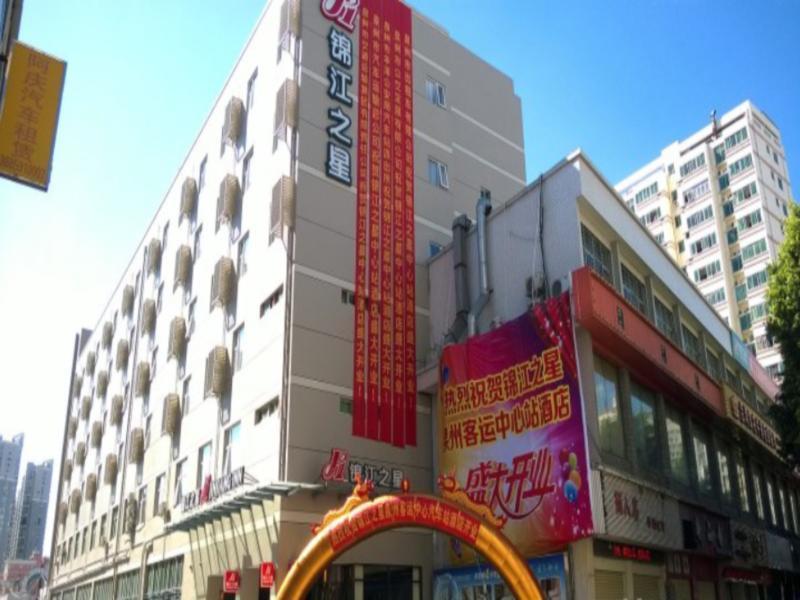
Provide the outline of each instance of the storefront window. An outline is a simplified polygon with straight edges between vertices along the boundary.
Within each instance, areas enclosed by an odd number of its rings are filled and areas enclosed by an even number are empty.
[[[761,479],[757,467],[754,466],[752,470],[752,478],[754,491],[756,510],[758,518],[763,520],[765,517],[763,501],[763,491],[761,483]]]
[[[732,489],[730,477],[730,473],[727,453],[725,449],[720,448],[717,452],[717,457],[720,479],[720,488],[724,499],[728,501],[732,501]]]
[[[637,383],[632,381],[631,388],[631,407],[633,427],[633,434],[638,465],[652,469],[659,467],[659,456],[655,425],[655,398],[653,393]]]
[[[624,442],[619,400],[619,386],[618,369],[607,361],[595,355],[594,359],[595,369],[595,387],[597,414],[600,443],[601,449],[621,457],[624,457]]]
[[[750,504],[745,471],[741,456],[739,456],[736,463],[736,467],[738,486],[739,500],[742,511],[746,512],[750,512]]]
[[[699,431],[695,431],[693,437],[693,442],[697,475],[697,481],[699,490],[704,493],[711,493],[712,487],[709,458],[708,445],[705,434]]]
[[[680,415],[674,409],[668,408],[667,410],[666,423],[667,439],[669,451],[669,460],[671,473],[676,479],[686,485],[689,483],[689,476],[688,465],[685,451],[683,430],[681,423]]]
[[[773,526],[777,525],[777,509],[775,499],[775,495],[773,483],[771,479],[768,475],[765,475],[765,479],[766,483],[768,500],[768,505],[770,513],[770,522]]]

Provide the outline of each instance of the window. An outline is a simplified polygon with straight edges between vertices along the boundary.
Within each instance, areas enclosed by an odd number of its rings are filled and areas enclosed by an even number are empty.
[[[714,148],[715,164],[719,165],[721,163],[725,161],[726,155],[725,149],[724,145],[720,144]]]
[[[621,270],[622,274],[623,294],[626,300],[627,300],[642,313],[646,313],[646,292],[644,284],[623,264]]]
[[[248,112],[248,118],[249,116],[249,112],[252,108],[254,104],[255,86],[258,70],[256,69],[253,73],[249,79],[247,84],[246,101],[246,109]]]
[[[347,289],[342,288],[340,296],[342,304],[355,305],[355,293]]]
[[[746,281],[746,285],[748,290],[759,288],[766,284],[767,280],[767,270],[765,269],[747,276]]]
[[[351,415],[353,408],[352,406],[353,402],[351,398],[341,397],[339,399],[339,410],[341,413]]]
[[[765,239],[760,239],[742,248],[742,258],[744,263],[748,262],[761,255],[767,252],[767,245]]]
[[[750,508],[749,495],[747,485],[746,475],[741,455],[741,454],[737,457],[736,468],[738,487],[739,501],[740,507],[743,512],[749,512]]]
[[[144,444],[145,448],[149,448],[151,440],[151,435],[152,415],[148,415],[145,419],[145,423]]]
[[[426,96],[429,101],[437,106],[444,107],[446,106],[446,99],[445,86],[441,83],[431,78],[426,78]]]
[[[730,177],[728,173],[725,173],[718,177],[718,184],[721,192],[722,191],[728,188],[730,183]]]
[[[709,193],[710,189],[710,184],[708,179],[706,179],[701,182],[694,185],[684,192],[683,195],[684,204],[688,205]]]
[[[207,154],[202,160],[199,167],[198,182],[198,191],[201,191],[205,185],[206,174],[207,158]]]
[[[601,449],[614,454],[620,457],[624,457],[624,440],[620,410],[618,373],[617,368],[607,361],[595,355],[594,359],[595,365],[594,376],[597,414],[600,444]]]
[[[227,429],[224,435],[223,458],[223,473],[227,474],[234,470],[241,465],[241,460],[239,444],[241,429],[241,423],[236,423]]]
[[[640,221],[643,225],[647,226],[661,219],[661,208],[657,207],[641,217]]]
[[[183,381],[182,386],[182,415],[185,416],[189,413],[190,409],[190,392],[191,376],[187,376]]]
[[[98,544],[102,544],[106,539],[106,527],[107,517],[105,514],[100,517]]]
[[[722,376],[722,370],[720,361],[717,355],[707,349],[706,354],[708,369],[709,374],[716,380],[721,380]]]
[[[197,474],[196,487],[200,489],[207,477],[210,477],[212,472],[211,443],[211,441],[199,448],[198,453]]]
[[[784,489],[778,481],[777,486],[778,490],[780,507],[781,507],[781,512],[783,528],[787,530],[790,528],[788,515],[789,513],[786,495]]]
[[[750,329],[752,324],[752,320],[751,316],[749,312],[740,313],[740,327],[742,331],[746,331]]]
[[[733,209],[734,211],[733,203],[730,201],[726,201],[728,202],[723,203],[723,209],[724,217],[728,217],[733,214]]]
[[[654,235],[654,237],[655,241],[659,244],[663,244],[665,237],[665,236],[664,232],[660,232]]]
[[[684,345],[684,350],[689,357],[693,359],[697,363],[702,363],[702,351],[700,341],[697,335],[696,335],[684,324],[682,324],[682,329]]]
[[[745,284],[739,284],[735,286],[736,301],[740,302],[746,299],[747,293],[747,288]]]
[[[765,474],[765,478],[767,493],[767,497],[770,514],[769,515],[769,520],[772,525],[777,527],[777,509],[774,489],[773,482],[770,476]]]
[[[690,251],[692,256],[699,254],[717,245],[716,233],[713,232],[693,242],[690,246]]]
[[[748,138],[747,130],[745,126],[737,131],[733,134],[725,138],[725,148],[728,149],[732,148],[742,142]]]
[[[634,201],[636,205],[641,203],[658,194],[658,182],[655,182],[650,185],[637,192],[634,197]]]
[[[263,317],[265,313],[277,305],[280,300],[282,296],[283,290],[283,285],[280,285],[264,302],[260,305],[259,316]]]
[[[197,228],[194,234],[193,259],[195,263],[196,263],[201,254],[202,225],[197,227]]]
[[[734,162],[730,165],[729,170],[730,176],[734,176],[752,166],[752,155],[748,155]]]
[[[582,236],[584,264],[590,267],[599,275],[609,283],[612,283],[611,268],[611,254],[609,249],[582,224],[581,230]]]
[[[783,181],[781,177],[778,177],[777,181],[779,189],[782,190],[784,189]]]
[[[743,263],[741,253],[737,253],[732,255],[731,262],[731,267],[733,272],[735,273],[739,271],[743,268]]]
[[[751,182],[733,192],[732,199],[735,205],[738,205],[743,203],[756,195],[757,191],[756,182]]]
[[[695,212],[688,216],[686,221],[688,229],[691,229],[712,218],[713,216],[713,209],[711,205],[709,205]]]
[[[93,550],[96,544],[97,527],[97,523],[95,520],[91,525],[91,530],[89,546],[89,550]]]
[[[244,323],[233,332],[232,353],[232,361],[233,371],[236,372],[242,368],[243,358]]]
[[[723,498],[730,503],[732,500],[732,489],[730,475],[728,456],[724,449],[721,448],[717,450],[717,458],[720,480],[720,488]]]
[[[248,265],[247,264],[247,253],[249,242],[249,232],[243,235],[238,244],[237,263],[237,271],[239,279],[240,279],[246,274]]]
[[[429,241],[429,257],[433,257],[439,254],[443,248],[442,244],[433,241]]]
[[[719,304],[725,300],[725,288],[721,287],[709,293],[705,296],[708,303],[712,305]]]
[[[653,393],[636,382],[631,382],[631,408],[633,428],[633,436],[638,466],[657,470],[659,463],[659,456],[655,424],[655,398]]]
[[[694,280],[697,283],[710,279],[721,272],[720,260],[715,260],[697,269],[695,269],[693,274]]]
[[[726,235],[727,239],[727,243],[730,245],[736,243],[738,239],[738,231],[734,226],[727,231]]]
[[[798,510],[795,493],[790,487],[787,491],[789,496],[791,513],[792,519],[792,529],[795,534],[799,533],[798,532]]]
[[[685,177],[701,167],[705,166],[705,155],[701,153],[697,156],[683,164],[680,168],[680,174],[681,178]]]
[[[674,316],[671,310],[657,298],[655,298],[655,323],[657,328],[664,334],[671,339],[675,339],[675,327]]]
[[[196,298],[189,302],[187,319],[188,323],[188,336],[191,336],[195,329]]]
[[[763,490],[758,467],[753,467],[752,472],[752,477],[757,515],[759,519],[763,520],[765,516],[763,501]]]
[[[162,475],[157,476],[155,481],[154,498],[154,511],[156,515],[161,514],[161,504],[165,499],[164,495],[165,491],[164,485],[165,479],[165,474],[160,474]]]
[[[186,485],[186,481],[185,480],[187,472],[187,461],[185,458],[177,463],[174,478],[174,487],[175,493],[174,502],[173,506],[177,506],[182,500]]]
[[[254,421],[256,425],[260,423],[263,419],[270,416],[276,412],[278,407],[278,397],[276,396],[260,407],[255,411],[255,416]]]
[[[109,527],[109,539],[113,539],[115,537],[116,533],[118,518],[118,507],[116,506],[112,508],[111,513]]]
[[[86,551],[87,542],[88,534],[88,527],[84,527],[81,539],[81,554],[84,554]]]
[[[689,475],[688,464],[685,451],[683,429],[680,414],[674,409],[667,407],[666,424],[667,442],[669,453],[669,462],[670,470],[674,478],[685,485],[689,484]]]
[[[754,211],[745,215],[737,220],[737,228],[740,232],[751,228],[761,223],[762,221],[762,217],[760,209]]]
[[[693,437],[693,442],[697,475],[697,481],[699,489],[702,493],[710,494],[712,490],[712,486],[707,439],[704,433],[695,430]]]
[[[151,357],[151,371],[150,375],[151,381],[155,379],[157,369],[158,347],[157,347],[152,350]]]
[[[750,309],[750,312],[753,322],[766,318],[768,313],[767,304],[764,302],[752,305]]]
[[[449,183],[447,169],[447,165],[439,161],[429,157],[428,162],[428,179],[430,184],[445,189],[449,189]]]
[[[242,191],[243,193],[250,188],[252,174],[251,163],[253,156],[253,149],[251,148],[243,160],[242,173]]]
[[[137,521],[137,525],[143,525],[146,519],[147,499],[147,490],[146,486],[141,486],[138,492],[138,500]]]
[[[157,309],[157,314],[160,314],[163,304],[163,294],[164,284],[163,282],[158,286],[157,293],[156,303]]]

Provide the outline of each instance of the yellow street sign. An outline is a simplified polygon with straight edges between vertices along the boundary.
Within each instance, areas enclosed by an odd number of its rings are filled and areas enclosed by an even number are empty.
[[[66,67],[66,63],[15,41],[11,51],[2,109],[0,115],[0,175],[44,190],[48,188],[57,125]]]

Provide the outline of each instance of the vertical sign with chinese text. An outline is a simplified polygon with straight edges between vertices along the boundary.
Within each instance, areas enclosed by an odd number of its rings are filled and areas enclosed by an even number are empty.
[[[415,266],[414,237],[411,10],[398,0],[321,0],[321,12],[335,24],[329,35],[330,64],[328,96],[339,104],[328,111],[329,120],[326,175],[344,185],[352,185],[351,139],[347,133],[352,121],[346,110],[354,105],[348,87],[353,81],[352,71],[358,73],[356,168],[355,312],[354,325],[353,434],[400,446],[416,444]],[[349,33],[354,31],[358,22],[358,62],[354,60]]]
[[[506,522],[502,530],[525,556],[539,554],[592,534],[593,525],[590,501],[588,460],[574,346],[569,295],[565,292],[495,330],[444,349],[440,365],[440,393],[438,442],[442,475],[454,477],[471,501],[488,506],[499,519]],[[464,549],[450,547],[450,558],[455,561],[469,560]]]
[[[0,113],[0,175],[44,190],[48,188],[58,118],[66,67],[66,63],[49,56],[19,42],[15,42],[11,51],[2,109]]]

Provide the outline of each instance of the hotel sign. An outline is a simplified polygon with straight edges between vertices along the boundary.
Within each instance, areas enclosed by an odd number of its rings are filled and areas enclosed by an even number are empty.
[[[182,508],[184,512],[190,511],[214,500],[238,487],[242,486],[246,482],[244,466],[232,471],[212,481],[211,474],[206,477],[201,487],[184,495],[182,499]]]
[[[405,476],[401,469],[391,468],[355,460],[351,460],[349,451],[338,448],[333,448],[328,462],[321,471],[321,479],[325,482],[338,482],[356,484],[358,480],[371,482],[377,487],[389,489],[400,489]]]
[[[779,455],[780,447],[780,437],[772,426],[729,387],[724,385],[726,415],[748,434],[775,455]]]

